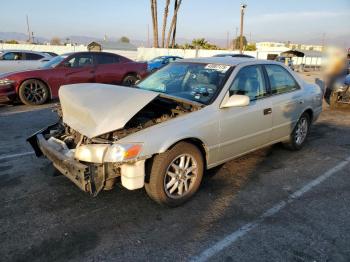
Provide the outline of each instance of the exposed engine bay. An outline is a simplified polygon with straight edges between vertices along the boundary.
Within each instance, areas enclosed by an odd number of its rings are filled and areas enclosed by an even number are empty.
[[[130,119],[123,128],[92,138],[87,138],[64,123],[62,121],[62,111],[59,105],[57,106],[56,111],[60,118],[60,124],[46,136],[46,140],[52,136],[64,142],[70,150],[82,144],[100,143],[113,143],[131,134],[152,126],[159,124],[187,113],[195,111],[201,108],[202,106],[195,104],[172,100],[166,97],[158,96],[143,108]]]

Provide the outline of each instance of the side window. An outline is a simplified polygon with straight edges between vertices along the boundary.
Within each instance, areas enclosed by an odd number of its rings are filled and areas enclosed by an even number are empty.
[[[98,54],[96,55],[97,61],[97,63],[100,64],[109,64],[118,63],[119,61],[119,57],[113,55],[105,54]]]
[[[25,60],[39,60],[43,58],[45,56],[38,55],[40,54],[30,53],[25,53]]]
[[[93,65],[93,55],[91,54],[81,54],[73,57],[68,61],[69,67],[76,68],[91,66]]]
[[[264,77],[262,69],[260,66],[254,66],[247,66],[241,69],[236,76],[230,88],[229,87],[229,92],[230,96],[237,94],[238,95],[245,95],[249,96],[250,100],[255,100],[266,96],[267,94]]]
[[[299,87],[296,81],[292,75],[281,66],[277,65],[265,65],[266,70],[269,78],[271,88],[271,92],[274,96],[274,94],[279,94],[292,91],[298,89],[299,89]]]
[[[23,58],[23,57],[22,53],[18,52],[9,52],[5,54],[4,54],[2,58],[4,60],[22,60]]]

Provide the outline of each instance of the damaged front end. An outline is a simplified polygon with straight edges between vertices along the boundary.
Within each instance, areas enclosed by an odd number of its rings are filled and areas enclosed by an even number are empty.
[[[123,128],[104,133],[91,138],[74,129],[64,122],[64,117],[60,116],[60,121],[57,123],[39,131],[27,139],[35,151],[38,157],[43,155],[48,158],[59,171],[68,178],[83,191],[95,196],[102,190],[109,190],[113,188],[117,178],[121,177],[121,182],[123,186],[130,190],[141,188],[144,186],[145,171],[145,160],[153,156],[142,156],[143,142],[123,144],[118,141],[129,135],[177,117],[184,114],[201,109],[200,105],[178,101],[163,96],[159,96],[154,99],[128,120]],[[58,110],[58,114],[61,115],[61,110]]]

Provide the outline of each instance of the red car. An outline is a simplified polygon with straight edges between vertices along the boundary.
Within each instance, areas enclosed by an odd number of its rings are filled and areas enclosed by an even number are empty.
[[[125,85],[133,85],[137,80],[141,79],[147,75],[147,64],[135,62],[122,56],[110,53],[102,52],[78,52],[59,56],[54,58],[45,64],[42,68],[35,70],[16,72],[0,75],[0,97],[6,97],[14,101],[19,99],[22,103],[29,105],[39,105],[44,103],[50,99],[58,97],[58,90],[61,85],[79,83],[99,83]]]

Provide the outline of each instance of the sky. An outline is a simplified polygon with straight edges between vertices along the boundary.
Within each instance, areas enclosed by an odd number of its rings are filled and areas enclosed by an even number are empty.
[[[151,13],[149,0],[61,0],[57,1],[37,0],[26,1],[22,0],[12,0],[1,3],[0,32],[17,32],[26,33],[26,15],[29,16],[31,28],[35,35],[50,38],[57,36],[61,38],[72,35],[82,35],[103,38],[105,34],[110,37],[118,38],[125,35],[131,39],[147,40],[147,25],[152,29]],[[339,40],[346,41],[350,46],[350,0],[246,0],[245,24],[244,29],[248,40],[257,41],[271,40],[275,41],[310,42],[320,41],[324,35],[327,41]],[[183,0],[178,18],[177,37],[188,39],[203,37],[207,39],[226,39],[228,31],[231,37],[236,36],[236,30],[239,26],[241,1],[231,0]],[[161,25],[165,0],[158,0],[158,21]]]

